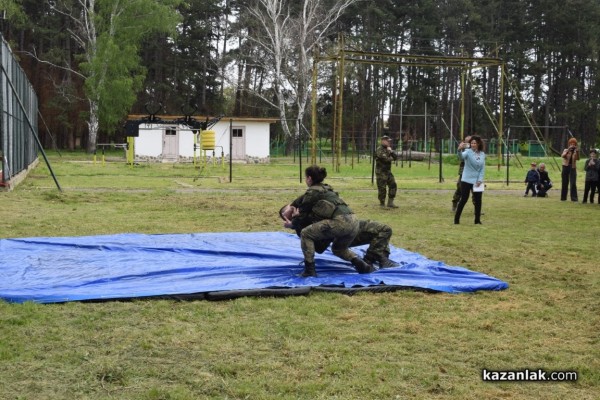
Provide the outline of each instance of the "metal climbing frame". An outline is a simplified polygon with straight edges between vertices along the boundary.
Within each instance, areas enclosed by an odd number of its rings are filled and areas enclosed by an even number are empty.
[[[346,62],[369,64],[401,66],[409,66],[425,68],[459,68],[463,71],[461,82],[461,123],[460,130],[462,138],[464,133],[465,79],[465,72],[474,68],[498,67],[500,71],[500,76],[498,122],[493,124],[497,130],[498,137],[502,140],[503,131],[505,63],[499,58],[491,57],[434,56],[369,52],[350,50],[345,49],[343,37],[340,37],[340,47],[337,54],[325,56],[318,54],[314,57],[312,83],[312,162],[316,163],[316,140],[317,114],[316,110],[317,96],[317,85],[318,63],[323,62],[337,62],[337,83],[338,91],[335,111],[333,140],[334,148],[334,169],[339,170],[341,155],[341,143],[343,91],[344,83],[344,66]]]

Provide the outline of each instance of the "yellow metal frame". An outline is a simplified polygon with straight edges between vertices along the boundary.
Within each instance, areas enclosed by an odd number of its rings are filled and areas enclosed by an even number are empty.
[[[322,62],[337,62],[337,85],[338,91],[334,113],[334,125],[332,141],[333,149],[332,160],[335,171],[339,171],[341,156],[341,139],[343,115],[343,106],[344,70],[346,62],[396,66],[408,66],[428,68],[436,68],[445,67],[462,69],[461,78],[461,111],[460,132],[461,140],[464,136],[465,106],[465,73],[474,68],[500,67],[500,89],[499,99],[500,110],[496,127],[500,143],[502,142],[503,132],[504,94],[505,64],[500,58],[488,57],[440,56],[434,56],[369,52],[350,50],[345,49],[342,35],[339,39],[340,45],[337,54],[327,56],[315,55],[313,63],[312,90],[312,107],[311,136],[312,140],[311,153],[311,162],[316,165],[317,113],[316,105],[317,101],[317,87],[318,65]],[[501,149],[498,145],[498,158],[501,159]]]
[[[135,142],[135,138],[128,135],[127,140],[127,163],[132,167],[133,167],[135,154],[134,146]]]
[[[203,149],[202,140],[202,132],[211,131],[207,130],[198,129],[194,134],[194,142],[193,165],[197,166],[199,160],[204,168],[207,164],[208,157],[207,155],[207,151],[212,151],[212,161],[213,167],[217,165],[216,158],[216,147],[221,147],[221,159],[220,163],[222,168],[224,168],[224,154],[222,146],[214,146],[208,149]],[[199,155],[197,155],[196,151],[200,151]]]

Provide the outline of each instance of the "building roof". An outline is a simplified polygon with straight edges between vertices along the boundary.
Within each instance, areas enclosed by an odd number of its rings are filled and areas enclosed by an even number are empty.
[[[223,116],[220,121],[227,121],[242,122],[240,121],[249,122],[261,122],[274,123],[279,121],[279,118],[273,118],[263,117],[259,118],[253,117],[229,117]],[[158,121],[147,121],[150,123],[161,123],[160,119],[164,121],[183,120],[187,117],[183,115],[153,115]],[[149,118],[149,115],[139,114],[129,114],[127,118],[129,120],[144,120]],[[190,117],[195,119],[197,121],[201,121],[212,120],[215,116],[208,116],[194,115]]]

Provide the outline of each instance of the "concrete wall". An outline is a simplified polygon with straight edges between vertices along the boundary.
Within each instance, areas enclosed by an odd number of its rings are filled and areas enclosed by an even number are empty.
[[[139,136],[135,138],[135,158],[142,158],[150,157],[164,162],[164,134],[166,129],[174,129],[176,132],[178,151],[179,158],[194,158],[194,150],[195,134],[189,127],[182,125],[164,124],[140,124],[139,129]],[[245,150],[245,159],[257,159],[268,158],[270,154],[270,122],[246,120],[237,120],[232,123],[233,128],[241,128],[244,132],[243,138]],[[222,155],[228,158],[230,151],[230,120],[221,120],[209,129],[215,132],[215,146],[214,150],[216,158]],[[201,150],[196,148],[196,156],[201,156]],[[206,154],[211,157],[213,150],[207,150]]]

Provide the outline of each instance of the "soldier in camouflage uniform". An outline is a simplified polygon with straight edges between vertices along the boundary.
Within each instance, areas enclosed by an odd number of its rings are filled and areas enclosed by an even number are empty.
[[[364,259],[368,264],[378,263],[380,268],[389,268],[399,266],[395,261],[389,259],[390,251],[389,242],[392,235],[392,229],[388,225],[371,220],[359,220],[359,232],[351,244],[351,247],[369,244]]]
[[[378,191],[378,197],[381,207],[385,207],[386,189],[388,198],[387,207],[394,208],[399,207],[394,204],[394,200],[397,190],[397,185],[394,176],[391,171],[391,162],[397,160],[397,153],[392,150],[391,145],[392,139],[386,135],[381,138],[381,146],[379,146],[376,152],[376,179]]]
[[[355,247],[369,244],[369,246],[363,259],[369,264],[373,264],[378,263],[380,268],[389,268],[399,266],[399,264],[389,259],[390,251],[389,243],[392,235],[392,231],[391,227],[385,224],[370,220],[359,220],[359,232],[352,242],[349,247]],[[291,221],[297,217],[296,230],[297,235],[300,236],[302,229],[310,224],[311,220],[299,219],[299,215],[296,207],[290,204],[281,208],[279,212],[281,218],[285,221]],[[329,240],[323,241],[315,242],[315,251],[320,254],[324,252],[330,244]]]
[[[301,246],[304,257],[304,270],[301,275],[303,277],[316,276],[315,261],[315,243],[322,241],[331,241],[333,254],[351,263],[359,273],[366,273],[373,272],[374,268],[355,254],[349,247],[358,232],[359,226],[358,220],[349,207],[329,185],[322,183],[327,174],[326,169],[314,165],[305,169],[306,184],[308,188],[304,195],[295,200],[293,204],[299,209],[299,220],[310,220],[314,222],[300,230]],[[296,225],[297,221],[286,221],[284,225],[286,228],[297,229]]]

